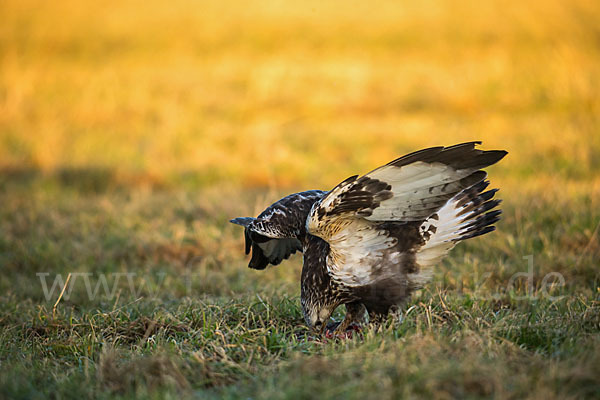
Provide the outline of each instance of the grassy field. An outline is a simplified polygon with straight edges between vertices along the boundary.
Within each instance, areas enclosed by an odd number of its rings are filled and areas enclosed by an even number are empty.
[[[600,3],[592,1],[378,1],[374,2],[192,1],[8,1],[0,2],[0,354],[0,398],[510,398],[598,398],[600,394],[600,27]],[[297,190],[330,188],[349,175],[364,172],[420,147],[483,139],[483,147],[508,149],[508,157],[489,171],[493,186],[501,188],[504,216],[495,233],[459,245],[436,271],[435,278],[406,305],[402,320],[389,320],[381,329],[366,328],[362,336],[340,342],[322,342],[304,327],[299,300],[300,256],[264,272],[246,269],[241,229],[226,222],[232,217],[254,215],[283,195]],[[70,273],[70,279],[58,306],[54,306]]]

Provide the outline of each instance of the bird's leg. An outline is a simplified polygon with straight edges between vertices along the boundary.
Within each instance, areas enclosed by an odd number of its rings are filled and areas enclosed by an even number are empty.
[[[369,325],[373,326],[377,331],[384,324],[387,319],[388,313],[386,312],[382,312],[370,311],[369,314]]]
[[[365,308],[363,304],[358,302],[354,302],[345,304],[346,308],[346,314],[344,320],[336,327],[335,332],[339,334],[344,334],[349,327],[354,323],[358,325],[364,319]]]
[[[365,308],[363,304],[358,302],[354,302],[345,304],[346,308],[346,314],[343,321],[339,323],[333,323],[328,325],[326,333],[326,338],[348,338],[348,329],[351,328],[357,330],[359,324],[364,320]]]
[[[324,323],[319,330],[319,335],[322,336],[326,333],[328,328],[327,329],[327,324]]]

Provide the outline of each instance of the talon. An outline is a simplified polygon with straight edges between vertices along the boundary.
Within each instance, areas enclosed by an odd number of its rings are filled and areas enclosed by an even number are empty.
[[[361,330],[361,328],[360,324],[356,323],[352,323],[348,326],[347,331],[351,332],[353,331],[360,332]]]
[[[347,326],[343,331],[339,329],[343,324],[339,322],[329,323],[324,333],[325,339],[333,340],[337,340],[352,339],[355,331],[359,335],[361,331],[361,325],[357,323],[352,323]]]

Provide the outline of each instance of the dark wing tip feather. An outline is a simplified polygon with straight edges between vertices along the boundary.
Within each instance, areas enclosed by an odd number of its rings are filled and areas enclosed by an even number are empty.
[[[484,168],[492,165],[496,163],[506,156],[507,152],[503,150],[489,150],[485,151],[477,150],[473,150],[473,154],[469,157],[461,160],[461,159],[452,160],[449,164],[454,166],[457,168]]]
[[[456,203],[456,207],[461,209],[456,216],[467,215],[460,223],[466,223],[461,230],[460,236],[454,240],[456,242],[482,235],[495,230],[494,224],[499,221],[502,211],[498,209],[494,210],[501,202],[501,199],[495,199],[493,198],[498,189],[493,189],[483,192],[487,187],[489,183],[488,181],[482,181],[465,190],[461,194],[462,198]]]
[[[438,146],[420,150],[407,154],[392,161],[387,164],[387,165],[399,167],[418,161],[425,161],[434,157],[444,150],[444,147]]]
[[[494,197],[495,195],[499,190],[499,189],[495,188],[497,189],[492,189],[485,192],[484,192],[479,196],[482,201],[487,201]]]
[[[492,225],[489,225],[481,229],[472,231],[461,237],[455,240],[456,241],[460,241],[480,236],[491,232],[496,230],[496,227]]]
[[[487,172],[486,172],[482,170],[477,170],[470,175],[466,177],[461,179],[461,183],[464,183],[463,182],[469,186],[466,187],[469,187],[478,184],[485,181],[485,179],[487,176]],[[469,183],[472,182],[474,183]]]
[[[269,260],[265,256],[260,248],[257,244],[253,243],[252,246],[252,257],[247,267],[258,270],[264,270],[267,266],[269,264]]]
[[[509,152],[502,150],[480,150],[475,148],[476,145],[480,145],[482,141],[473,141],[445,147],[433,147],[421,150],[408,154],[389,163],[386,165],[392,165],[397,167],[401,167],[417,161],[432,163],[435,162],[446,164],[458,169],[473,168],[483,168],[494,164],[501,160]]]

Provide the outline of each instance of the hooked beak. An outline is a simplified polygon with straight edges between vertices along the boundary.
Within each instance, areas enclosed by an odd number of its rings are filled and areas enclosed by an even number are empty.
[[[327,325],[325,322],[317,321],[313,327],[313,330],[318,334],[322,336],[324,333],[326,329]]]
[[[235,224],[240,225],[246,227],[256,218],[248,217],[238,217],[240,218],[235,218],[230,220],[229,222]]]

